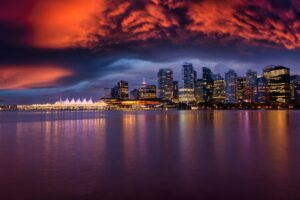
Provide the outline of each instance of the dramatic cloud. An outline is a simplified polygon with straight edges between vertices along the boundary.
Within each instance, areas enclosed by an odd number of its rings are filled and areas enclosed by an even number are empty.
[[[69,70],[64,69],[53,66],[6,66],[1,68],[0,69],[0,90],[3,89],[7,90],[8,89],[28,89],[32,88],[51,87],[56,86],[60,84],[62,79],[72,75],[73,73]]]

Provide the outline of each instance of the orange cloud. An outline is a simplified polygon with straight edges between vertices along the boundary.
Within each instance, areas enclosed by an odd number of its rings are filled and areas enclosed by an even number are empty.
[[[105,7],[105,0],[50,0],[44,0],[42,1],[36,1],[36,3],[32,9],[31,14],[29,20],[33,28],[33,32],[31,42],[34,46],[40,47],[53,48],[59,48],[68,47],[76,45],[82,46],[86,46],[89,39],[89,35],[94,32],[95,32],[94,27],[95,28],[94,20],[95,16],[103,11]]]
[[[74,74],[73,72],[67,69],[60,68],[56,66],[6,66],[0,68],[0,89],[26,89],[42,87],[49,87],[54,86],[59,83],[60,79],[68,77]]]

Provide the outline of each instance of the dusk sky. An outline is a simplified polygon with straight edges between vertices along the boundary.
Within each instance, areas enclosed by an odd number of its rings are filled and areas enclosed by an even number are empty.
[[[148,0],[0,0],[0,104],[13,104],[20,103],[53,102],[61,98],[76,98],[91,97],[95,100],[103,96],[103,88],[114,86],[118,80],[128,80],[130,89],[137,88],[144,77],[149,84],[155,84],[158,68],[170,68],[174,70],[175,79],[179,79],[182,62],[191,62],[198,72],[198,76],[202,76],[201,69],[204,65],[210,67],[216,73],[223,73],[229,69],[234,69],[241,75],[249,69],[255,70],[261,73],[263,67],[267,65],[282,65],[291,68],[291,74],[300,74],[300,0]]]

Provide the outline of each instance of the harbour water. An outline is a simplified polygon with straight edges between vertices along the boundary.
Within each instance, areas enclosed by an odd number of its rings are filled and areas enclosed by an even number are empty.
[[[286,111],[281,111],[77,111],[41,112],[0,112],[0,199],[6,200],[15,199],[41,199],[45,200],[60,199],[99,199],[103,200],[118,199],[231,199],[300,199],[300,111]]]

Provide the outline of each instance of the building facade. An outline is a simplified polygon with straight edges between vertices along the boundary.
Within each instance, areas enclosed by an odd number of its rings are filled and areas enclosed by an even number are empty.
[[[158,90],[159,98],[161,98],[163,100],[172,101],[173,95],[173,71],[170,69],[160,69],[157,75],[158,81]]]
[[[267,99],[269,103],[282,104],[286,104],[290,102],[291,96],[290,75],[290,69],[283,66],[269,66],[265,68],[264,67],[263,74],[267,81]]]
[[[226,90],[226,83],[224,79],[220,77],[218,79],[214,80],[213,95],[213,102],[216,103],[224,103],[226,99],[226,93],[225,88]]]
[[[226,89],[226,102],[229,103],[237,103],[237,74],[234,70],[230,69],[226,74],[225,72]]]
[[[196,77],[195,76],[196,74],[192,64],[188,63],[185,63],[182,67],[182,76],[181,85],[179,91],[179,102],[183,103],[187,103],[187,104],[196,102],[195,95],[195,81]]]
[[[204,67],[202,69],[203,84],[204,99],[205,102],[212,102],[213,98],[212,99],[213,95],[213,74],[210,68]]]

